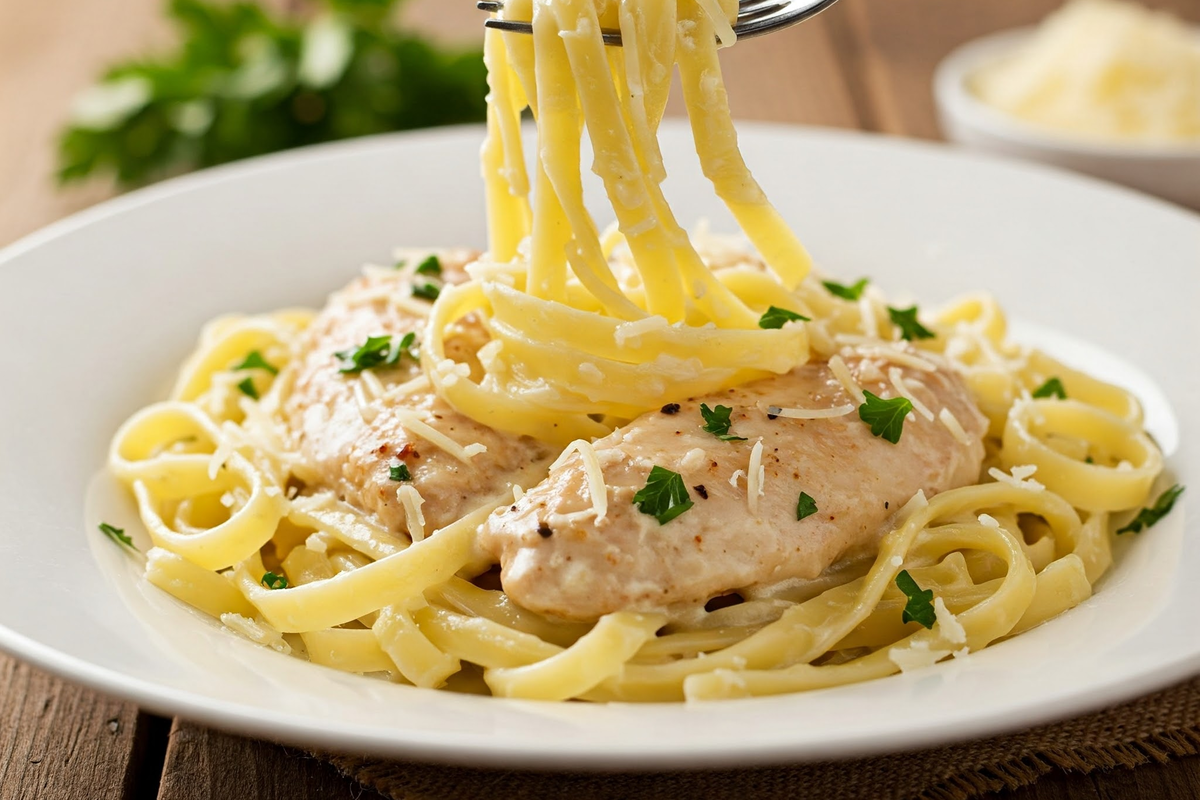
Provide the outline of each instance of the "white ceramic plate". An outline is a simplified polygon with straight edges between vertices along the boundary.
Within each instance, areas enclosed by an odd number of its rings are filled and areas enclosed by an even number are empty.
[[[385,260],[394,244],[483,244],[484,223],[478,167],[479,130],[458,129],[358,141],[276,156],[186,177],[105,204],[33,235],[0,256],[0,647],[52,672],[165,714],[178,714],[233,731],[318,747],[481,764],[652,769],[840,757],[946,742],[1021,727],[1136,696],[1200,670],[1200,524],[1183,503],[1166,521],[1119,547],[1118,562],[1093,599],[1042,627],[964,659],[888,679],[796,696],[692,705],[606,706],[509,701],[412,689],[340,673],[282,657],[226,633],[138,579],[133,563],[94,529],[100,517],[137,529],[134,514],[104,480],[95,481],[111,434],[127,414],[161,395],[203,321],[222,312],[317,304],[369,260]],[[786,218],[793,222],[825,271],[850,279],[869,274],[889,292],[908,290],[927,304],[979,287],[993,291],[1020,322],[1019,332],[1083,366],[1132,386],[1147,404],[1149,426],[1166,450],[1173,477],[1200,490],[1200,374],[1190,353],[1200,338],[1200,216],[1083,178],[890,139],[779,127],[743,126],[744,153]],[[672,123],[663,136],[673,173],[667,189],[682,220],[710,217],[716,229],[732,229],[694,163],[686,128]]]

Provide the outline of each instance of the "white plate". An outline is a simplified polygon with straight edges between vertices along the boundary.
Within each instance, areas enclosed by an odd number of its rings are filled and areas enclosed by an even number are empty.
[[[509,701],[419,690],[346,675],[264,651],[219,629],[137,579],[133,563],[94,530],[100,515],[119,525],[135,520],[126,502],[115,506],[102,480],[89,509],[84,502],[113,431],[127,414],[160,395],[203,321],[222,312],[318,303],[369,260],[386,260],[393,244],[483,244],[484,220],[477,163],[480,131],[457,129],[359,141],[275,156],[175,180],[97,207],[24,240],[0,256],[0,647],[47,670],[162,713],[177,714],[229,730],[318,747],[481,764],[647,768],[741,764],[848,756],[945,742],[1021,727],[1136,696],[1200,670],[1200,525],[1182,504],[1165,522],[1121,545],[1117,564],[1094,598],[1049,624],[970,657],[889,679],[795,696],[692,705],[606,706]],[[1200,338],[1200,218],[1157,201],[1074,176],[952,152],[946,148],[857,135],[746,125],[742,137],[745,154],[785,217],[793,222],[826,272],[850,278],[868,274],[892,293],[907,289],[927,304],[976,288],[989,288],[1022,323],[1022,335],[1135,388],[1148,404],[1150,424],[1177,479],[1200,490],[1200,376],[1191,353]],[[663,136],[673,173],[668,189],[681,220],[711,217],[717,230],[731,227],[696,167],[685,127],[671,123]]]

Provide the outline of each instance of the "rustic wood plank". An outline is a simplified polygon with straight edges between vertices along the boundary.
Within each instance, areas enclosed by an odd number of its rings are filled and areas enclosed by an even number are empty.
[[[0,800],[90,800],[94,798],[135,798],[139,773],[151,748],[152,718],[142,714],[131,704],[109,699],[83,688],[65,683],[16,660],[0,655]]]
[[[931,89],[932,76],[937,63],[957,45],[995,30],[1034,24],[1061,3],[1057,0],[1005,0],[1001,2],[964,2],[960,0],[843,0],[823,15],[833,27],[839,55],[848,72],[848,80],[867,128],[877,131],[928,138],[939,138]],[[1200,22],[1200,4],[1194,0],[1145,0],[1146,5],[1169,9],[1187,18]]]
[[[232,797],[247,800],[302,800],[307,797],[324,800],[386,800],[381,796],[341,775],[332,765],[299,751],[274,744],[218,732],[178,719],[172,727],[158,800],[227,800]]]

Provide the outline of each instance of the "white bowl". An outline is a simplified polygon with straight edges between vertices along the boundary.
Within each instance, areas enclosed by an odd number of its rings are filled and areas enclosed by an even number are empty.
[[[943,134],[952,142],[999,154],[1013,156],[1063,167],[1122,184],[1200,210],[1200,143],[1154,144],[1132,142],[1111,143],[1078,139],[1026,123],[986,104],[971,91],[968,81],[978,70],[1008,53],[1031,35],[1031,28],[999,32],[970,42],[953,51],[939,65],[934,76],[934,93]]]

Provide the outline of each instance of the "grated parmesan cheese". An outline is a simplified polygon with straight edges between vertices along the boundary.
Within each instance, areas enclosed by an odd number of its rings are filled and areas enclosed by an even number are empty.
[[[353,394],[358,410],[363,421],[369,425],[374,422],[379,413],[379,408],[372,404],[372,401],[367,398],[363,383],[360,381],[353,384]]]
[[[578,453],[582,463],[597,521],[606,518],[608,505],[607,488],[600,462],[592,445],[584,440],[575,440],[566,447],[550,468],[551,471],[561,467],[572,453]]]
[[[411,295],[405,292],[412,291],[406,287],[404,291],[392,291],[387,298],[393,306],[398,309],[420,317],[427,317],[431,310],[431,304],[413,299]]]
[[[928,641],[922,640],[916,640],[903,647],[893,647],[888,650],[888,658],[903,672],[908,672],[925,668],[931,666],[950,654],[950,650],[943,650],[931,649]]]
[[[415,487],[407,484],[398,488],[396,494],[398,500],[404,508],[409,536],[414,544],[421,541],[425,538],[425,520],[421,507],[425,501]]]
[[[890,562],[892,566],[897,567],[901,567],[903,564],[903,557],[896,555],[898,556],[893,556]]]
[[[978,515],[978,520],[980,524],[986,527],[997,529],[1001,528],[999,521],[990,515],[985,513],[983,513]]]
[[[861,388],[853,377],[847,365],[840,355],[835,355],[829,359],[829,366],[834,376],[841,385],[846,393],[850,395],[857,405],[865,404],[865,396]]]
[[[908,400],[916,412],[929,421],[933,421],[934,416],[928,407],[913,394],[910,387],[905,381],[901,370],[897,367],[891,367],[888,372],[890,382],[900,396]]]
[[[759,498],[765,493],[765,469],[762,465],[762,459],[763,445],[761,436],[752,448],[747,473],[747,492],[749,512],[753,515],[758,515]]]
[[[810,409],[786,408],[775,406],[768,406],[767,413],[774,416],[796,419],[820,419],[840,417],[852,413],[856,407],[848,404],[824,409]]]
[[[361,371],[360,376],[363,387],[364,393],[369,399],[374,400],[378,399],[385,394],[385,389],[379,378],[374,374],[373,370],[368,369]]]
[[[1035,465],[1013,466],[1008,474],[995,467],[988,469],[988,474],[998,482],[1004,483],[1014,488],[1035,491],[1041,491],[1045,489],[1044,485],[1030,477],[1038,470]]]
[[[901,366],[906,366],[923,371],[930,372],[937,371],[937,366],[930,361],[900,349],[895,346],[873,346],[861,348],[859,352],[862,356],[882,359]]]
[[[647,332],[668,327],[668,323],[665,318],[657,315],[638,320],[619,324],[614,331],[614,339],[618,347],[624,347],[627,343],[636,346],[641,335]]]
[[[463,462],[469,464],[472,457],[487,450],[486,446],[480,443],[475,443],[464,447],[429,425],[416,412],[409,410],[397,410],[397,416],[402,426],[412,433],[427,441]]]
[[[941,597],[935,597],[933,604],[937,623],[943,639],[951,644],[966,644],[967,638],[965,629],[954,614],[949,611]]]
[[[738,487],[740,478],[745,477],[746,473],[740,469],[736,469],[729,479],[729,484],[736,489]]]
[[[305,547],[312,552],[324,554],[328,552],[328,546],[330,542],[330,537],[320,532],[315,532],[307,537],[305,541]]]
[[[291,653],[291,648],[279,632],[265,623],[244,616],[236,613],[228,612],[220,615],[220,620],[225,627],[251,641],[286,655]]]
[[[386,402],[391,402],[408,396],[416,392],[429,389],[431,385],[427,376],[422,374],[413,379],[395,386],[389,389],[382,395],[382,399]]]
[[[938,415],[939,420],[950,432],[959,443],[968,446],[971,444],[971,439],[961,424],[948,408],[943,408]]]

